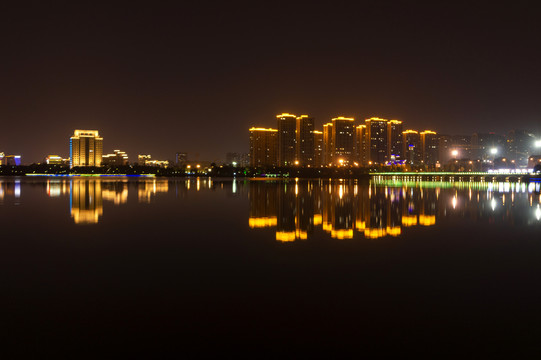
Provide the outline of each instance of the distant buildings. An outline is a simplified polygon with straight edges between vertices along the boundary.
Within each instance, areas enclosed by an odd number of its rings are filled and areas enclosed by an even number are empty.
[[[185,165],[188,161],[188,154],[184,152],[177,152],[175,155],[175,162],[177,166],[181,166]]]
[[[74,134],[70,139],[70,167],[85,166],[101,166],[102,162],[103,144],[103,138],[99,136],[98,130],[75,130]]]
[[[167,168],[169,165],[169,161],[165,160],[160,160],[152,159],[152,157],[149,153],[148,155],[138,155],[138,165],[141,166],[146,166],[163,167]]]
[[[119,166],[128,165],[128,155],[123,151],[118,150],[114,150],[114,153],[110,154],[103,155],[102,158],[102,164],[112,166],[110,165]]]
[[[45,157],[45,163],[51,165],[69,165],[69,163],[70,159],[65,159],[58,155],[49,155]]]

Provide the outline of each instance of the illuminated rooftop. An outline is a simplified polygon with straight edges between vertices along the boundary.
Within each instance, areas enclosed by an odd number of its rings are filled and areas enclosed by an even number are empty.
[[[250,131],[262,131],[275,132],[279,131],[277,129],[267,128],[259,128],[253,127],[248,130]]]
[[[411,134],[409,133],[414,134],[418,134],[418,131],[412,130],[407,130],[402,132],[404,133],[402,134]]]
[[[99,138],[99,134],[98,130],[75,130],[74,132],[74,136],[72,137],[89,136]]]
[[[354,118],[350,117],[346,117],[340,116],[339,117],[333,118],[332,121],[339,120],[355,121],[354,120]]]
[[[396,124],[402,124],[402,121],[398,120],[389,120],[389,123]]]
[[[364,121],[375,121],[384,122],[388,122],[388,120],[386,119],[376,117],[372,117],[372,118],[367,119]]]
[[[293,114],[285,113],[283,113],[275,116],[278,118],[289,117],[297,118],[297,116]]]
[[[420,133],[422,134],[436,134],[436,132],[430,130],[426,130],[422,132]]]

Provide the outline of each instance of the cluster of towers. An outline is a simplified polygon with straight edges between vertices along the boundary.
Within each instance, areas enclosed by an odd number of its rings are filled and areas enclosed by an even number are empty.
[[[309,167],[332,166],[366,166],[378,164],[405,164],[434,166],[438,160],[438,138],[436,132],[428,130],[421,132],[410,130],[403,130],[403,122],[398,120],[390,120],[374,117],[365,120],[364,124],[356,124],[354,118],[340,116],[323,125],[323,131],[315,130],[314,118],[307,115],[296,116],[292,114],[284,113],[277,116],[277,128],[250,128],[250,164],[254,167],[279,166],[304,166]]]

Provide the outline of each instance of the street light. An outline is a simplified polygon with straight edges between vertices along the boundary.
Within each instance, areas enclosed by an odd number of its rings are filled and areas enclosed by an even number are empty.
[[[458,150],[452,150],[451,153],[453,157],[454,158],[456,159],[458,155]]]
[[[537,148],[540,148],[541,146],[541,140],[537,140],[534,142],[534,146]]]

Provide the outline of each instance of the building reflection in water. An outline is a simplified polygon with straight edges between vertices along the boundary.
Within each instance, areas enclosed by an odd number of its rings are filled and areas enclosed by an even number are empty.
[[[388,236],[397,238],[411,227],[428,227],[458,218],[464,221],[490,222],[502,221],[513,224],[524,225],[533,222],[539,222],[541,217],[541,197],[538,184],[510,183],[440,182],[374,181],[364,184],[359,183],[355,180],[324,180],[296,181],[251,181],[250,186],[250,205],[249,228],[275,228],[277,241],[286,242],[307,239],[318,227],[335,239],[353,239],[356,233],[365,238],[374,239]]]
[[[168,192],[169,188],[169,184],[168,180],[164,179],[154,179],[150,180],[140,181],[138,184],[138,201],[141,203],[151,203],[152,197],[158,193],[164,193]]]
[[[98,179],[72,179],[70,183],[70,202],[71,216],[76,224],[94,224],[98,223],[100,217],[103,213],[102,181]]]

